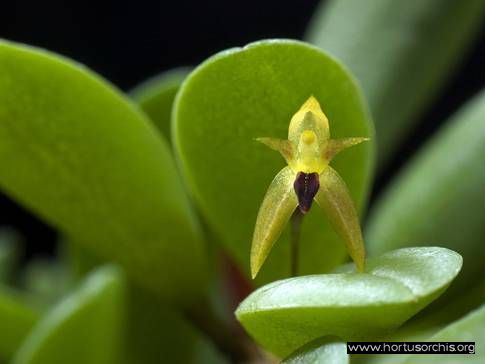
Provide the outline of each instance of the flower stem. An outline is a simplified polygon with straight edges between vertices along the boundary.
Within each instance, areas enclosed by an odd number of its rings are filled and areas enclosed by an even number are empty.
[[[298,265],[299,259],[300,237],[301,223],[304,216],[299,207],[294,212],[291,217],[291,250],[290,254],[291,264],[291,276],[296,276],[298,273],[299,263]]]

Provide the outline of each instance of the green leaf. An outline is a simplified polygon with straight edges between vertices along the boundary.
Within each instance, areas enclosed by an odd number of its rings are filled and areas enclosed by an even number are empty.
[[[463,318],[448,326],[431,337],[426,341],[437,342],[476,342],[476,353],[467,355],[463,354],[446,355],[442,354],[429,355],[419,354],[410,355],[404,362],[406,364],[419,364],[423,363],[436,364],[448,364],[461,363],[474,364],[472,363],[480,364],[485,362],[485,351],[482,349],[485,342],[485,304],[482,307],[472,312]]]
[[[161,358],[172,363],[198,363],[197,359],[203,352],[209,363],[223,363],[219,353],[176,311],[151,293],[127,282],[121,270],[104,266],[90,273],[77,290],[53,308],[32,332],[17,354],[14,364],[25,363],[95,363],[106,364],[110,363],[143,364],[159,363]]]
[[[396,341],[400,342],[405,341],[432,341],[431,338],[451,323],[460,319],[465,315],[483,304],[485,295],[485,280],[482,284],[475,286],[458,298],[450,302],[435,303],[426,309],[427,313],[423,318],[424,310],[418,314],[389,336],[385,338],[385,341]],[[407,356],[400,354],[391,354],[387,355],[375,354],[368,354],[355,357],[355,364],[402,364],[405,360]],[[457,340],[449,339],[443,341],[459,341]],[[443,301],[442,299],[437,301]]]
[[[130,94],[140,107],[150,118],[154,124],[162,133],[167,140],[171,140],[171,115],[173,103],[177,92],[183,81],[190,72],[190,68],[179,68],[167,71],[144,82],[131,91]]]
[[[360,93],[352,78],[340,64],[316,48],[302,42],[287,40],[267,40],[222,52],[209,59],[193,71],[183,84],[176,100],[174,114],[173,142],[187,183],[209,225],[242,269],[249,275],[249,254],[253,231],[259,206],[272,179],[285,164],[282,158],[254,140],[258,137],[286,138],[290,118],[312,94],[317,98],[329,120],[333,138],[372,135],[372,125]],[[346,259],[344,245],[334,232],[320,209],[314,208],[306,217],[302,227],[300,266],[302,274],[328,271]],[[373,143],[363,143],[336,157],[333,165],[348,185],[353,199],[360,209],[364,206],[371,177]],[[260,273],[261,282],[288,276],[290,270],[289,235],[286,230]]]
[[[472,355],[445,355],[435,354],[431,355],[401,354],[388,354],[384,355],[380,354],[354,356],[352,362],[356,364],[410,364],[419,363],[440,364],[471,363],[482,364],[485,358],[482,347],[485,342],[485,304],[445,327],[438,327],[433,330],[421,329],[412,333],[408,331],[403,335],[394,335],[390,338],[386,338],[386,341],[405,341],[452,342],[469,341],[476,342],[476,353]],[[482,302],[484,297],[482,294]]]
[[[368,363],[390,363],[390,358],[395,357],[391,363],[413,364],[428,363],[453,364],[458,363],[469,364],[473,363],[480,364],[485,361],[485,352],[482,350],[485,343],[485,304],[482,307],[472,312],[429,337],[425,341],[438,342],[448,342],[453,341],[457,342],[464,341],[471,341],[476,343],[474,354],[455,354],[451,355],[441,354],[425,355],[427,354],[395,355],[387,355],[381,357],[388,360],[381,360],[378,358]]]
[[[68,237],[61,237],[58,242],[60,259],[66,262],[68,268],[69,280],[73,282],[76,282],[97,267],[107,263],[106,261],[95,256],[82,245],[74,243]]]
[[[479,280],[483,280],[484,272],[483,257],[485,253],[483,218],[483,212],[485,208],[485,171],[482,166],[485,153],[485,94],[484,91],[454,116],[447,124],[418,154],[392,183],[373,209],[366,229],[367,245],[370,254],[380,254],[389,250],[408,246],[423,245],[429,242],[436,242],[461,254],[466,262],[462,273],[449,292],[461,295]]]
[[[125,286],[120,270],[113,267],[103,267],[88,277],[81,287],[53,308],[38,324],[32,331],[20,348],[12,362],[14,364],[44,364],[69,363],[73,364],[82,363],[100,364],[119,363],[123,337],[123,304]]]
[[[21,241],[20,235],[10,228],[0,227],[0,283],[4,283],[9,282],[12,277],[14,271],[16,267],[17,261],[19,257],[19,252]]]
[[[393,0],[333,0],[324,2],[311,23],[306,39],[334,55],[350,68],[360,82],[368,99],[375,120],[378,146],[378,155],[381,165],[389,159],[401,140],[405,137],[419,117],[436,97],[480,29],[485,19],[485,2],[481,0],[460,1],[446,0],[409,1]]]
[[[283,361],[282,364],[348,364],[350,363],[346,344],[334,338],[320,338],[302,347]]]
[[[458,273],[462,264],[462,259],[458,254],[445,248],[425,247],[397,250],[367,261],[365,273],[352,273],[353,265],[348,265],[341,268],[340,273],[292,278],[275,282],[258,289],[242,302],[236,312],[236,316],[248,332],[252,336],[264,347],[277,355],[286,356],[294,350],[319,337],[326,336],[336,336],[344,340],[367,340],[380,337],[396,328],[440,295]]]
[[[467,313],[483,304],[485,295],[485,280],[482,279],[481,283],[477,284],[461,293],[459,296],[451,300],[445,300],[446,297],[443,297],[407,323],[399,330],[400,334],[400,339],[393,341],[402,341],[402,339],[407,339],[410,335],[421,338],[430,336],[425,332],[434,333],[447,324],[460,318]]]
[[[9,360],[35,324],[39,317],[39,313],[34,309],[28,306],[22,296],[18,293],[0,284],[0,362],[2,359]]]
[[[63,58],[37,49],[0,41],[0,165],[0,188],[58,228],[65,234],[102,257],[119,263],[141,284],[169,300],[184,300],[199,293],[206,277],[206,257],[198,225],[184,192],[168,147],[151,124],[120,92],[86,69]]]
[[[225,362],[219,353],[208,340],[203,336],[184,318],[182,314],[152,293],[130,282],[127,286],[127,295],[124,302],[125,322],[125,341],[123,349],[124,364],[159,364],[161,358],[170,363],[218,364]],[[71,274],[73,280],[78,280],[103,262],[99,261],[79,245],[73,244],[64,237],[62,253],[70,263],[72,270]]]

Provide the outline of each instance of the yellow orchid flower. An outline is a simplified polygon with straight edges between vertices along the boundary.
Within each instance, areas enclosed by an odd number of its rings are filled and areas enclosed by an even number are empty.
[[[365,250],[358,216],[346,185],[339,175],[329,164],[335,155],[345,149],[369,139],[360,137],[339,139],[331,139],[328,120],[315,97],[311,96],[292,117],[289,127],[288,140],[269,138],[257,138],[256,140],[281,153],[288,165],[277,174],[270,186],[261,205],[257,218],[252,243],[250,264],[252,277],[256,276],[267,257],[272,247],[297,207],[304,214],[308,212],[314,199],[325,212],[333,227],[345,242],[347,250],[357,266],[358,271],[364,271]]]

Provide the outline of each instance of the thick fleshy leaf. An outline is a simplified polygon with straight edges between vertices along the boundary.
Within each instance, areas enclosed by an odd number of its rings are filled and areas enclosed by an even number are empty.
[[[483,210],[485,210],[485,170],[482,166],[485,153],[485,92],[483,92],[454,116],[447,124],[418,154],[395,180],[373,208],[366,230],[366,241],[369,253],[376,255],[392,249],[435,242],[454,250],[461,254],[466,262],[461,275],[450,290],[450,294],[464,295],[475,282],[483,279],[485,268],[483,263],[485,255]]]
[[[181,314],[156,297],[142,289],[137,288],[127,283],[119,270],[104,267],[90,274],[79,289],[57,305],[51,311],[34,329],[22,345],[13,362],[14,364],[27,363],[31,364],[82,363],[104,364],[115,363],[138,364],[158,364],[161,360],[172,363],[212,364],[217,363],[225,363],[224,359],[207,340],[186,321]],[[6,332],[14,333],[12,340],[24,325],[20,322],[16,328],[7,326],[11,319],[7,321]],[[0,321],[0,328],[4,328],[5,323]],[[20,344],[17,337],[15,349]],[[11,344],[8,340],[0,345]]]
[[[421,312],[392,335],[389,341],[405,341],[426,339],[447,325],[459,319],[469,312],[478,308],[485,302],[485,279],[479,284],[475,285],[459,296],[451,300],[446,300],[446,297],[443,297],[425,310]]]
[[[150,292],[128,281],[126,298],[123,302],[125,317],[125,339],[122,350],[122,355],[125,359],[124,364],[159,364],[161,358],[170,363],[217,364],[224,362],[220,354],[213,346],[211,342],[202,335],[185,319],[181,313]],[[84,277],[96,267],[104,263],[78,245],[70,243],[67,239],[63,239],[66,245],[63,254],[73,267],[71,274],[73,280],[78,280]]]
[[[340,269],[341,273],[300,277],[277,281],[260,288],[243,301],[236,312],[237,317],[249,334],[268,350],[283,357],[309,342],[323,336],[336,336],[344,340],[367,340],[379,337],[393,330],[432,301],[443,292],[460,270],[463,261],[458,254],[445,248],[425,247],[397,250],[367,261],[366,273],[353,273],[354,265],[346,265]]]
[[[27,305],[23,297],[18,293],[0,284],[0,362],[3,360],[9,361],[21,343],[23,341],[37,321],[40,315],[38,311]]]
[[[315,96],[328,118],[333,137],[338,138],[349,136],[369,136],[372,132],[371,122],[359,91],[352,78],[337,62],[316,48],[301,42],[286,40],[268,40],[225,51],[209,59],[192,72],[181,87],[174,110],[174,145],[188,186],[212,229],[243,270],[249,273],[249,254],[254,225],[259,207],[270,182],[286,163],[282,157],[253,140],[258,137],[287,138],[290,118],[311,95]],[[346,255],[340,239],[333,231],[320,209],[314,207],[303,221],[299,265],[301,274],[323,272],[335,267],[345,259]],[[371,176],[373,144],[365,143],[335,157],[334,167],[348,184],[352,198],[360,209],[364,206]],[[262,282],[287,276],[290,272],[289,230],[285,230],[257,278]]]
[[[295,178],[295,174],[290,167],[284,167],[276,176],[272,182],[265,196],[260,208],[256,222],[251,251],[250,264],[251,262],[251,274],[254,279],[263,264],[276,240],[277,240],[298,204],[298,200],[293,187],[293,183]]]
[[[482,364],[485,359],[485,354],[482,348],[485,343],[485,305],[482,306],[444,327],[437,327],[431,330],[418,326],[419,330],[412,332],[408,330],[401,334],[402,328],[394,335],[386,339],[386,341],[401,341],[458,342],[470,341],[476,343],[476,350],[475,354],[465,355],[454,354],[450,355],[445,355],[435,354],[431,355],[401,354],[383,354],[362,355],[353,357],[352,363],[359,364],[413,364],[417,363],[442,364],[469,364]]]
[[[206,258],[199,227],[190,209],[169,150],[152,125],[123,95],[104,81],[84,68],[60,57],[38,49],[0,41],[0,165],[0,188],[55,226],[77,243],[81,244],[102,257],[120,263],[138,282],[170,300],[181,300],[198,294],[202,288],[206,272]]]
[[[481,0],[460,1],[448,0],[407,1],[397,0],[325,0],[311,23],[306,39],[339,59],[347,65],[361,83],[372,110],[376,125],[379,162],[389,160],[399,143],[433,100],[450,75],[454,67],[466,53],[465,51],[485,20],[485,2]]]
[[[457,363],[476,364],[481,364],[485,362],[485,350],[483,349],[485,344],[485,305],[472,312],[466,316],[443,329],[428,339],[427,341],[438,342],[476,342],[475,354],[463,355],[458,354],[452,355],[445,355],[441,354],[429,355],[422,355],[414,354],[409,356],[404,362],[404,364],[453,364]]]
[[[171,113],[174,100],[177,92],[181,84],[189,73],[190,68],[179,68],[167,71],[144,82],[131,91],[130,95],[150,118],[154,124],[162,133],[167,140],[171,140]]]
[[[159,297],[128,281],[126,298],[123,302],[125,317],[125,339],[122,350],[122,355],[125,359],[124,364],[159,364],[161,358],[170,363],[207,364],[213,364],[225,363],[224,359],[209,340],[193,327],[185,317],[174,307],[170,306]],[[104,263],[78,245],[71,243],[64,238],[63,244],[66,244],[63,254],[70,263],[72,270],[72,279],[76,281],[84,277],[96,267]]]
[[[292,354],[281,363],[284,364],[350,364],[349,357],[347,353],[347,348],[346,343],[339,341],[338,338],[330,339],[332,338],[321,338],[323,339],[318,339],[302,347]]]
[[[324,210],[333,227],[342,238],[346,245],[348,253],[354,261],[359,271],[364,271],[365,251],[359,219],[347,187],[345,183],[334,169],[328,166],[320,176],[320,188],[315,197],[316,201]]]
[[[461,296],[450,302],[445,301],[441,299],[437,301],[444,301],[440,305],[436,300],[433,305],[429,306],[424,310],[407,322],[400,328],[384,339],[386,341],[396,341],[400,342],[405,341],[431,341],[431,338],[452,323],[460,320],[471,311],[476,310],[484,304],[485,290],[485,280],[480,284],[475,286]],[[377,354],[356,356],[355,364],[402,364],[405,360],[407,356],[400,354],[385,355]],[[456,341],[451,339],[446,341]]]
[[[80,288],[57,305],[37,324],[20,348],[12,362],[16,364],[30,364],[85,363],[100,364],[119,363],[123,337],[123,316],[124,284],[119,270],[113,267],[105,267],[93,273],[83,284]]]

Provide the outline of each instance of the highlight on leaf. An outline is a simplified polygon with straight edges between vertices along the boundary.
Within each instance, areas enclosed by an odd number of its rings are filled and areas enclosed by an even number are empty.
[[[329,164],[335,155],[344,150],[367,140],[368,138],[355,137],[339,139],[330,139],[329,121],[323,112],[317,99],[311,96],[291,118],[287,140],[265,137],[255,139],[283,155],[288,165],[278,173],[266,193],[258,213],[253,237],[250,260],[252,277],[255,278],[297,206],[302,214],[308,213],[314,199],[325,212],[334,229],[344,241],[348,252],[360,272],[364,271],[365,250],[358,215],[345,183]]]

